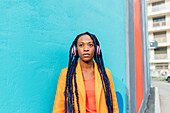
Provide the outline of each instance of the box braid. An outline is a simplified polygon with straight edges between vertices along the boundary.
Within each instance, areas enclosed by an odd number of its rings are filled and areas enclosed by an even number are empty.
[[[78,113],[80,113],[79,101],[78,94],[76,79],[76,66],[79,58],[77,49],[76,51],[76,57],[74,54],[73,56],[72,49],[74,45],[77,48],[77,42],[80,36],[81,37],[83,35],[88,35],[92,38],[94,45],[95,48],[94,59],[98,67],[98,71],[99,71],[102,82],[102,84],[104,91],[106,100],[106,104],[108,109],[108,113],[113,113],[113,103],[111,90],[110,86],[110,82],[108,77],[106,73],[103,61],[101,49],[99,56],[96,51],[97,50],[97,46],[100,46],[99,42],[96,36],[95,35],[88,32],[86,32],[78,35],[77,36],[73,42],[70,49],[69,54],[69,60],[68,69],[66,77],[66,83],[64,95],[65,95],[65,113],[75,113],[74,102],[74,100],[73,85],[72,80],[74,76],[74,82],[75,92],[77,103],[78,109]]]

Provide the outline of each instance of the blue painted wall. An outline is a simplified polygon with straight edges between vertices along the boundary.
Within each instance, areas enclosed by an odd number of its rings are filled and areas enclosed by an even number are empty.
[[[106,67],[110,69],[112,73],[115,86],[118,97],[120,112],[126,113],[126,81],[125,74],[126,76],[125,36],[125,0],[110,0],[106,1],[100,0],[85,0],[87,1],[79,0],[61,0],[63,1],[57,0],[16,0],[12,1],[8,0],[1,0],[0,3],[0,90],[0,113],[50,113],[52,110],[58,78],[62,68],[67,67],[68,61],[68,50],[75,36],[82,32],[88,31],[94,33],[99,39],[103,53]]]

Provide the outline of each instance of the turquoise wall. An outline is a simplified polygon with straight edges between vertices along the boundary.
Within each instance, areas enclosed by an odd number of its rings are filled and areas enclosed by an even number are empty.
[[[110,0],[106,1],[100,0],[71,0],[73,1],[65,0],[12,0],[14,1],[6,0],[1,0],[0,3],[0,90],[0,113],[51,113],[52,111],[58,77],[62,68],[67,67],[68,63],[68,50],[75,36],[82,32],[88,31],[93,33],[98,37],[101,44],[101,48],[103,52],[105,65],[111,70],[119,102],[120,112],[126,113],[126,81],[125,74],[126,76],[125,35],[125,0]]]

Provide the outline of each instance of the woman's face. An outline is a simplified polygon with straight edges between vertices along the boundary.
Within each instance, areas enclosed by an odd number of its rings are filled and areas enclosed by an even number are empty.
[[[80,60],[85,61],[83,62],[87,62],[92,61],[94,54],[95,50],[93,41],[89,35],[83,35],[80,37],[79,38],[77,42],[77,46],[78,54],[80,58]]]

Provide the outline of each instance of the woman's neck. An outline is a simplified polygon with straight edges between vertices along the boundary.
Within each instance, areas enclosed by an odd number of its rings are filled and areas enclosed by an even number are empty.
[[[85,62],[80,59],[80,64],[82,72],[83,71],[92,71],[94,67],[93,62],[93,60],[89,61],[90,62]]]

